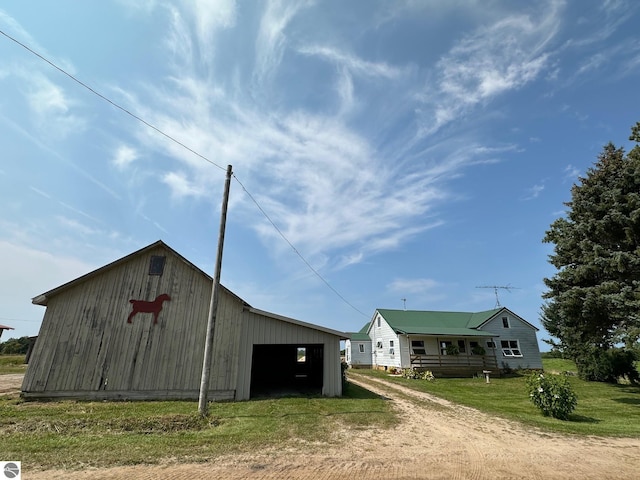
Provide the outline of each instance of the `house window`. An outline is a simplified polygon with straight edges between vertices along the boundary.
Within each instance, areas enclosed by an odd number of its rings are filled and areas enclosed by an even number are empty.
[[[459,353],[466,353],[466,349],[465,342],[464,340],[458,340],[457,344],[459,349]]]
[[[358,345],[359,349],[359,353],[365,353],[365,346],[364,344],[360,344]]]
[[[395,353],[394,348],[390,348],[389,352],[390,356],[394,356]]]
[[[377,349],[382,349],[383,347],[383,342],[378,340],[376,345]]]
[[[503,328],[510,328],[509,320],[508,317],[502,317]]]
[[[441,341],[440,344],[440,354],[443,355],[447,355],[447,347],[453,344],[452,343],[451,341]]]
[[[504,357],[521,357],[523,356],[520,349],[518,340],[501,340],[501,346],[502,352]]]
[[[381,320],[379,316],[377,319],[377,327],[380,327],[381,325]]]
[[[394,347],[394,341],[392,340],[390,340],[390,347]]]
[[[153,255],[150,260],[149,275],[162,275],[163,273],[166,257],[162,256]]]
[[[496,347],[496,343],[493,341],[487,341],[486,344],[487,344],[487,348],[490,348],[495,349]]]
[[[424,345],[424,341],[420,340],[413,340],[412,339],[411,344],[412,351],[414,355],[426,355],[426,351]]]

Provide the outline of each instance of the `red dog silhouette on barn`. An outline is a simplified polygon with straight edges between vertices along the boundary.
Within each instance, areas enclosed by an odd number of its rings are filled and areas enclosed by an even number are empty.
[[[131,323],[134,316],[138,313],[154,313],[154,324],[158,323],[157,322],[158,316],[163,306],[163,301],[170,301],[171,299],[169,295],[165,293],[158,296],[154,301],[134,300],[129,300],[133,307],[133,309],[128,318],[126,323]]]

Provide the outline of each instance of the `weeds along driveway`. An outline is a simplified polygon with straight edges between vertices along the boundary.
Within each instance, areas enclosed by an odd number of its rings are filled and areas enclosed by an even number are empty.
[[[303,445],[285,450],[273,449],[247,454],[223,456],[203,464],[181,464],[168,459],[165,465],[121,467],[80,471],[61,471],[23,472],[23,479],[136,479],[140,480],[247,479],[343,479],[347,478],[430,479],[636,479],[640,470],[640,439],[566,436],[539,431],[388,382],[349,372],[350,381],[366,388],[388,399],[401,415],[401,423],[392,429],[345,429],[337,433],[336,443],[332,445]]]

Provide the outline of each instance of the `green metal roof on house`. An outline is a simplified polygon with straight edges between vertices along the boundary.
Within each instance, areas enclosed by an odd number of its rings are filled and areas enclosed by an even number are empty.
[[[466,336],[485,337],[494,335],[475,329],[497,314],[502,308],[481,312],[454,312],[432,311],[415,311],[376,309],[397,333],[406,334],[439,335]]]
[[[359,332],[348,332],[347,335],[348,335],[350,340],[357,341],[369,341],[371,340],[368,334],[368,332],[369,322],[367,322],[360,330]]]

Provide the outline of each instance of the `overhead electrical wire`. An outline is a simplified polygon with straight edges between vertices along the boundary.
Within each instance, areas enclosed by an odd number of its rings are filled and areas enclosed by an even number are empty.
[[[157,127],[108,98],[57,65],[15,38],[0,30],[0,34],[19,45],[54,68],[74,81],[100,98],[135,119],[152,129],[163,136],[179,145],[195,155],[208,162],[220,169],[226,172],[226,169],[186,145],[163,131]]]
[[[314,274],[345,303],[363,316],[368,317],[367,315],[353,305],[344,297],[315,269],[311,265],[297,249],[288,239],[280,229],[264,210],[253,196],[234,174],[233,176],[237,182],[273,227],[277,232]]]
[[[16,39],[0,29],[0,34],[28,51],[101,99],[173,142],[205,161],[226,172],[226,169],[183,143],[137,115],[110,99],[45,57],[25,44]],[[331,285],[304,257],[288,239],[276,224],[269,216],[254,197],[240,181],[234,173],[233,177],[254,204],[280,236],[303,262],[326,286],[346,304],[361,315],[368,317],[367,315],[352,304]]]

